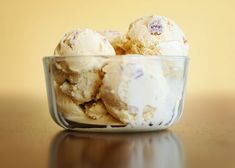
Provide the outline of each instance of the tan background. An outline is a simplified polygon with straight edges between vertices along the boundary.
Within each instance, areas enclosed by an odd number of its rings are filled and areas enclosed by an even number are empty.
[[[57,134],[63,129],[53,123],[49,115],[46,99],[46,93],[42,62],[42,56],[51,55],[56,44],[65,32],[78,27],[89,27],[99,30],[107,29],[126,30],[130,22],[139,17],[156,13],[172,18],[182,27],[189,40],[191,48],[190,53],[191,58],[188,85],[188,94],[184,114],[181,122],[171,129],[178,137],[183,146],[182,155],[185,155],[186,167],[195,168],[234,167],[235,136],[234,132],[235,110],[235,47],[234,43],[235,35],[235,0],[160,0],[72,0],[0,0],[0,110],[0,167],[32,167],[36,168],[48,167],[48,163],[55,162],[50,156],[54,151],[52,147]],[[111,150],[106,153],[99,153],[100,157],[106,157],[107,153],[114,154]],[[106,144],[118,144],[114,141],[110,141]],[[83,156],[84,163],[89,160]],[[137,144],[135,140],[131,142]],[[148,164],[148,158],[145,163]]]
[[[235,12],[234,8],[235,4],[235,0],[222,0],[218,1],[210,0],[191,0],[193,1],[183,0],[172,1],[166,0],[120,0],[116,1],[108,0],[72,0],[43,0],[39,1],[29,0],[10,0],[6,1],[0,1],[0,52],[1,50],[0,58],[1,62],[0,71],[1,80],[0,87],[0,94],[19,94],[23,93],[40,96],[44,101],[46,97],[42,60],[42,56],[51,55],[56,44],[64,33],[78,27],[84,28],[89,27],[97,30],[110,29],[126,31],[130,22],[141,16],[150,15],[154,13],[167,16],[174,20],[182,27],[190,42],[190,58],[191,58],[189,75],[188,90],[188,94],[235,94],[235,70],[234,66],[235,62],[235,48],[234,44],[235,34],[235,24],[234,20]]]

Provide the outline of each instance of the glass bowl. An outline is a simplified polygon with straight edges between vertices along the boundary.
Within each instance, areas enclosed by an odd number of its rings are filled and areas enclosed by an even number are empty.
[[[120,132],[161,130],[169,127],[178,121],[182,113],[183,107],[185,88],[187,78],[188,56],[153,56],[133,55],[111,56],[96,56],[70,56],[60,57],[52,56],[43,58],[46,81],[49,109],[51,115],[55,122],[64,128],[69,129],[83,131],[116,132]]]

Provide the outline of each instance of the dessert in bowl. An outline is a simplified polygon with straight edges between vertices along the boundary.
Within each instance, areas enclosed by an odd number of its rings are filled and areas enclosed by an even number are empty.
[[[78,30],[71,31],[64,36],[56,47],[54,52],[54,56],[44,57],[44,65],[47,84],[48,98],[50,111],[53,118],[60,126],[70,129],[90,131],[141,131],[165,129],[172,125],[181,117],[187,76],[188,56],[188,43],[182,31],[173,21],[161,16],[149,16],[134,21],[130,26],[126,34],[113,31],[105,31],[99,33],[90,29]]]

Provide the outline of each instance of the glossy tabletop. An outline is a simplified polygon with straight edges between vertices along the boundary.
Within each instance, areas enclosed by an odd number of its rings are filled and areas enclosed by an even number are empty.
[[[20,168],[32,167],[47,168],[90,168],[94,167],[99,168],[164,168],[212,168],[235,168],[235,95],[188,96],[186,100],[185,108],[183,116],[179,123],[169,129],[164,131],[141,133],[127,133],[123,134],[119,133],[114,134],[110,133],[86,133],[65,131],[54,123],[50,117],[45,98],[21,94],[11,96],[0,95],[0,110],[1,114],[0,121],[0,167],[7,168],[15,167]]]

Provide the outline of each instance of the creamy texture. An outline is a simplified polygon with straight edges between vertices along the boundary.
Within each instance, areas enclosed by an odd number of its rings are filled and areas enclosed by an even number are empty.
[[[160,51],[161,55],[169,56],[173,55],[180,56],[186,56],[188,53],[187,45],[186,47],[185,44],[181,43],[177,41],[171,41],[169,42],[160,42],[157,46],[159,49],[159,53]]]
[[[103,75],[101,69],[104,65],[107,62],[105,58],[97,56],[98,57],[92,57],[89,55],[101,55],[99,56],[107,55],[114,56],[115,52],[112,46],[106,38],[98,33],[94,31],[89,29],[83,30],[76,30],[66,34],[61,40],[54,51],[55,55],[60,56],[71,56],[69,57],[61,57],[55,58],[55,61],[51,63],[51,67],[55,82],[56,99],[58,110],[64,115],[66,119],[79,123],[111,125],[122,125],[122,123],[114,118],[108,113],[101,100],[100,101],[98,95],[100,84],[101,86]],[[81,56],[79,57],[72,57],[74,56]]]
[[[152,60],[144,60],[144,57],[142,60],[139,58],[135,59],[135,58],[131,59],[127,58],[126,61],[124,58],[122,67],[123,69],[123,79],[120,83],[118,90],[118,94],[119,94],[122,101],[127,102],[130,106],[134,106],[138,108],[139,111],[143,111],[145,106],[148,105],[154,107],[156,106],[157,102],[160,98],[164,98],[166,93],[167,88],[165,79],[163,77],[162,71],[160,68],[153,64]],[[144,97],[140,95],[149,95]],[[137,91],[140,96],[137,96]]]
[[[126,47],[127,39],[125,34],[121,32],[117,31],[106,30],[102,32],[99,32],[106,37],[114,48],[117,55],[124,55],[126,52]]]
[[[166,17],[154,15],[154,16],[143,17],[143,18],[138,19],[131,24],[128,31],[127,36],[128,41],[127,43],[128,49],[128,53],[133,53],[147,55],[187,55],[188,53],[188,44],[186,39],[183,33],[179,27],[171,20],[166,18]]]
[[[54,89],[55,87],[55,92],[57,107],[59,112],[61,112],[64,117],[69,120],[72,121],[85,124],[105,125],[124,125],[120,121],[112,117],[107,111],[103,104],[100,100],[95,103],[86,103],[82,106],[85,106],[85,109],[78,103],[68,95],[64,94],[61,90],[57,84],[55,84]]]
[[[106,59],[99,57],[90,57],[90,55],[108,55],[112,56],[115,55],[115,51],[107,39],[98,33],[89,29],[79,30],[73,31],[65,35],[57,46],[55,50],[55,55],[64,56],[71,56],[69,57],[63,57],[63,59],[58,59],[54,64],[52,69],[54,76],[56,82],[61,85],[60,88],[62,92],[71,97],[78,103],[83,103],[88,102],[96,98],[99,88],[101,84],[102,76],[101,67],[106,63]],[[72,56],[84,55],[79,57],[74,57]]]
[[[188,55],[188,43],[181,29],[172,21],[162,16],[158,16],[154,15],[138,19],[131,24],[126,34],[116,31],[105,31],[98,33],[90,29],[79,30],[75,30],[68,33],[63,37],[55,49],[54,54],[61,57],[57,57],[52,61],[50,65],[53,76],[56,95],[56,101],[58,109],[67,120],[73,121],[79,123],[103,125],[108,125],[125,126],[126,129],[133,128],[146,128],[150,126],[153,128],[165,128],[176,119],[182,103],[184,67],[183,61],[163,59],[160,59],[156,56],[163,55],[170,55],[179,56]],[[121,58],[114,55],[126,55]]]
[[[63,112],[64,115],[74,115],[78,116],[82,118],[86,117],[85,116],[83,112],[82,108],[77,105],[76,104],[68,95],[66,95],[62,92],[57,84],[55,84],[54,87],[56,99],[57,107],[59,111]]]
[[[61,91],[67,95],[71,96],[75,100],[79,103],[83,103],[88,102],[96,98],[96,94],[98,93],[102,78],[99,74],[97,71],[97,73],[93,71],[88,71],[80,74],[76,83],[74,84],[65,81],[62,85],[61,83],[60,87]]]
[[[150,122],[154,122],[154,118],[156,117],[158,112],[158,108],[165,99],[167,94],[169,90],[166,81],[163,77],[163,74],[160,67],[156,65],[154,61],[150,59],[141,58],[141,56],[133,57],[124,57],[119,60],[112,59],[104,68],[105,75],[103,80],[103,84],[100,91],[101,93],[101,98],[108,109],[115,117],[126,123],[130,123],[134,125],[149,124]],[[112,78],[115,76],[115,79]]]
[[[101,34],[108,39],[108,41],[112,44],[115,40],[121,36],[125,36],[123,35],[125,34],[119,31],[107,30],[103,30],[105,31],[101,31],[100,34]]]
[[[111,55],[109,56],[115,55],[115,53],[114,49],[107,39],[105,37],[98,33],[90,29],[86,29],[84,30],[76,30],[65,34],[55,49],[54,54],[54,55],[59,56],[81,56],[75,62],[74,58],[70,59],[70,57],[66,57],[64,62],[60,62],[60,65],[56,65],[62,67],[64,71],[80,72],[84,70],[100,69],[100,67],[102,67],[105,62],[103,62],[102,58],[98,58],[90,57],[88,56],[97,55],[101,55],[99,56],[107,55]]]
[[[115,53],[113,48],[105,37],[98,33],[90,29],[86,29],[82,30],[77,30],[67,33],[61,40],[57,46],[55,50],[54,55],[64,56],[68,56],[87,55],[112,55]]]

